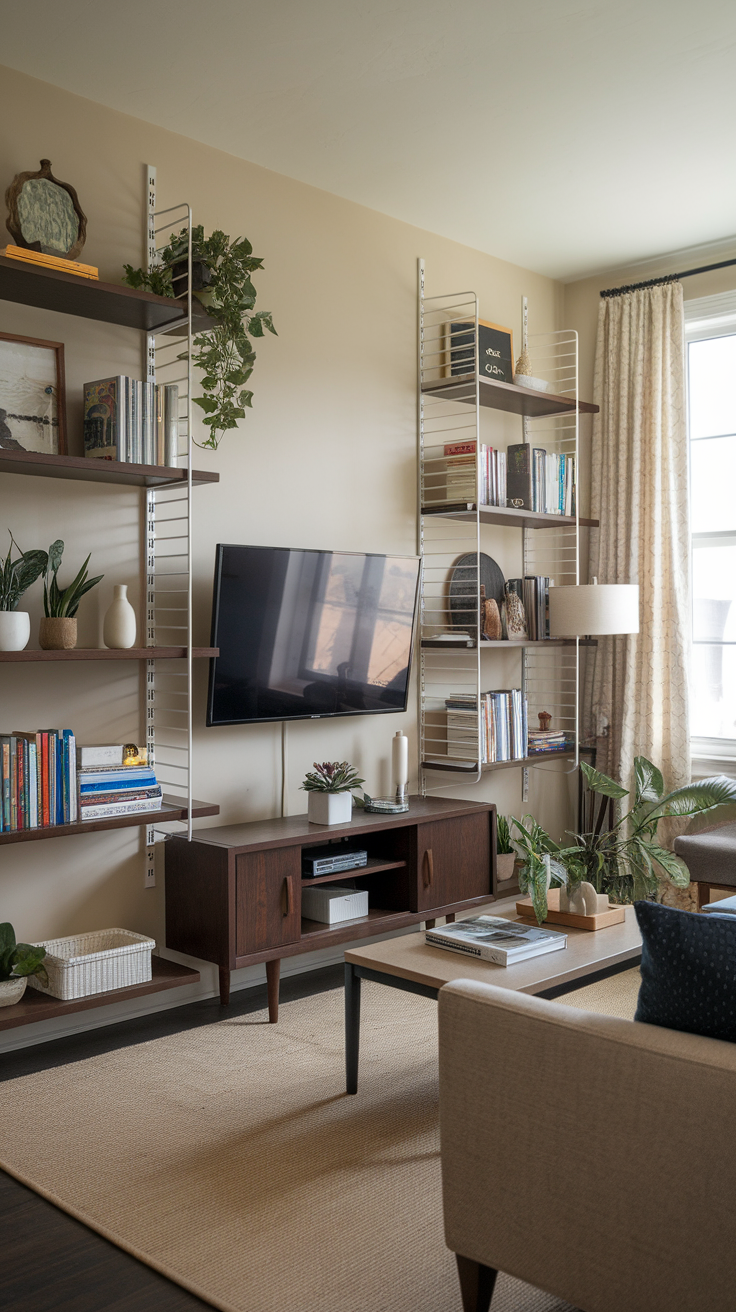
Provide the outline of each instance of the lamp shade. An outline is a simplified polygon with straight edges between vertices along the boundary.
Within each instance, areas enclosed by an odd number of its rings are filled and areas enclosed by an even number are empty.
[[[549,603],[550,637],[571,637],[589,635],[633,634],[639,632],[639,586],[630,584],[594,584],[549,587]]]

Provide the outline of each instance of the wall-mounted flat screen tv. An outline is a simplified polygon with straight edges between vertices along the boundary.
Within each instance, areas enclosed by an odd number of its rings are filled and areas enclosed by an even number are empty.
[[[211,660],[207,715],[208,726],[284,720],[404,712],[407,706],[419,573],[419,558],[413,557],[221,544],[217,546],[212,621],[212,646],[219,648],[219,656]]]

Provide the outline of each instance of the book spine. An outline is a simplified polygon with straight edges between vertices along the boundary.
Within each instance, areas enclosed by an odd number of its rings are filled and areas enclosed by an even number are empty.
[[[529,444],[522,443],[509,446],[507,452],[507,497],[510,502],[519,502],[520,508],[532,510],[532,481],[531,448]]]
[[[47,731],[42,731],[41,738],[42,757],[41,762],[42,807],[41,824],[47,827],[50,823],[49,792],[49,735]]]
[[[2,741],[2,794],[3,816],[3,828],[6,832],[11,830],[11,776],[10,743],[9,737],[4,737]]]
[[[156,385],[155,391],[156,413],[155,419],[156,451],[156,458],[155,463],[159,466],[165,465],[165,395],[163,385]]]
[[[38,827],[37,750],[35,742],[28,742],[28,773],[29,795],[29,827],[34,828]]]
[[[165,466],[178,468],[179,460],[178,392],[178,384],[166,384],[165,389],[164,412],[165,436]]]
[[[137,802],[127,801],[117,804],[109,803],[85,807],[83,813],[83,819],[88,820],[142,813],[151,812],[161,809],[162,798],[153,798]]]
[[[80,806],[82,815],[86,814],[89,807],[96,806],[118,804],[135,802],[153,798],[162,798],[162,788],[160,784],[147,789],[135,790],[131,793],[117,792],[106,793],[102,796],[94,795],[86,795],[80,799]]]

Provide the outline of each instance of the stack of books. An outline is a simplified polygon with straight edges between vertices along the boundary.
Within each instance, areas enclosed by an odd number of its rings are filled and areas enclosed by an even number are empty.
[[[447,457],[446,494],[448,501],[476,502],[475,440],[445,444],[443,453]],[[481,443],[480,450],[480,469],[481,489],[480,504],[495,506],[506,506],[506,453]]]
[[[37,251],[8,244],[0,253],[6,257],[44,268],[56,270],[92,280],[99,280],[98,268],[67,259],[61,256],[54,256]]]
[[[437,929],[425,931],[426,944],[458,952],[477,959],[486,960],[501,966],[507,966],[540,955],[566,948],[567,937],[565,933],[547,928],[527,925],[501,917],[487,916],[477,916]]]
[[[549,452],[526,443],[510,445],[507,451],[507,494],[509,501],[524,509],[539,513],[574,516],[576,512],[576,458],[564,453]]]
[[[528,739],[528,752],[530,756],[537,753],[555,751],[564,751],[574,747],[574,740],[569,733],[563,730],[553,731],[529,730]]]
[[[476,698],[471,694],[460,694],[445,701],[447,712],[447,755],[452,758],[469,760],[478,759],[478,749],[482,764],[524,759],[527,754],[527,702],[519,688],[502,690],[490,690],[481,694],[480,739],[478,744],[478,722]]]
[[[82,821],[160,810],[162,803],[162,789],[156,778],[154,768],[147,764],[145,754],[130,754],[129,749],[116,745],[97,747],[80,747],[78,755],[79,815]]]
[[[0,735],[0,776],[2,788],[2,804],[0,808],[0,832],[7,832],[76,822],[78,815],[76,780],[76,759],[75,738],[71,730],[54,729],[34,732],[16,732]]]
[[[178,456],[178,386],[174,384],[159,385],[122,376],[117,376],[84,384],[84,450],[86,456],[135,464],[177,466]]]

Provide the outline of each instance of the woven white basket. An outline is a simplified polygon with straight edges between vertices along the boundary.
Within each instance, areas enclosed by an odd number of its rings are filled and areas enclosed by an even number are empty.
[[[156,945],[154,940],[124,929],[113,928],[48,941],[34,946],[45,946],[47,954],[43,962],[49,977],[49,986],[44,986],[37,976],[30,976],[28,980],[30,986],[51,996],[64,1000],[76,999],[149,981],[152,977],[151,954]]]

